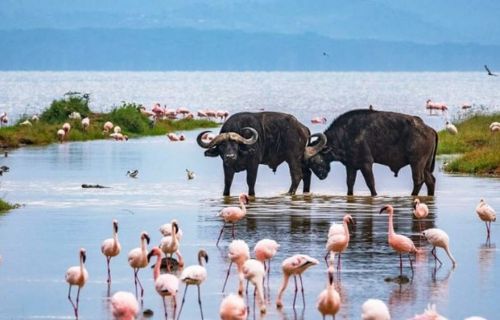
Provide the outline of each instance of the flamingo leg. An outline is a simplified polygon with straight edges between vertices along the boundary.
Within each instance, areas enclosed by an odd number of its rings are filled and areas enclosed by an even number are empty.
[[[198,301],[200,308],[201,318],[202,320],[204,319],[202,307],[201,295],[200,290],[200,286],[198,283],[197,287],[198,285]]]
[[[328,258],[330,254],[330,250],[329,252],[328,250],[324,258],[327,268],[329,267]]]
[[[137,273],[138,269],[136,268],[132,269],[134,270],[134,276],[135,292],[136,298],[138,297],[137,282]]]
[[[232,226],[232,239],[235,239],[235,223],[233,223]]]
[[[224,228],[226,224],[225,221],[220,231],[220,233],[217,241],[216,246],[218,246],[218,244],[222,236]]]
[[[71,293],[72,285],[70,285],[69,288],[68,294],[68,298],[70,302],[71,303],[75,313],[75,316],[77,316],[77,308],[71,298]]]
[[[81,287],[79,286],[78,288],[76,300],[75,316],[78,320],[78,312],[79,302],[79,298]]]
[[[402,256],[400,253],[400,277],[402,274]]]
[[[301,286],[301,290],[303,301],[303,306],[305,309],[305,297],[303,284],[301,274],[299,274],[299,277]]]
[[[293,308],[294,310],[295,308],[295,304],[298,290],[296,276],[294,275],[295,290],[294,293]]]
[[[107,266],[108,276],[107,283],[110,284],[111,282],[110,264],[110,261],[111,257],[106,257],[107,261]]]
[[[246,288],[245,293],[248,297],[248,292],[249,280],[247,280],[246,284]]]
[[[165,318],[166,320],[168,319],[167,308],[165,300],[165,297],[162,297],[163,304],[164,308],[164,312]]]
[[[412,274],[413,274],[413,262],[411,258],[411,254],[409,253],[408,252],[409,263],[410,261],[410,266]]]
[[[339,256],[337,264],[337,270],[340,271],[341,269],[341,253],[339,253]]]
[[[139,286],[141,290],[141,300],[143,299],[144,291],[143,287],[138,276],[139,268],[137,268],[135,272],[135,276],[137,283]]]
[[[231,260],[229,267],[227,271],[227,273],[224,283],[222,290],[222,293],[224,293],[226,284],[227,284],[227,281],[230,274],[231,267],[233,262]]]
[[[436,252],[436,247],[433,247],[433,249],[431,251],[432,254],[436,260],[437,261],[438,261],[441,267],[442,263],[441,260],[437,257]]]
[[[269,259],[267,267],[267,284],[268,288],[270,288],[269,283],[270,275],[271,263],[271,259]]]
[[[185,298],[189,285],[186,284],[182,300],[181,305],[178,316],[177,315],[177,319],[180,319],[180,317],[183,307],[185,300]]]

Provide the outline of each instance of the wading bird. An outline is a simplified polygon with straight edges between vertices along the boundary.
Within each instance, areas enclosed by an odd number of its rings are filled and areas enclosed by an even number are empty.
[[[226,276],[223,287],[222,292],[224,292],[225,288],[230,272],[232,264],[236,264],[239,277],[239,286],[238,293],[241,295],[243,292],[243,265],[250,257],[250,252],[249,247],[244,240],[233,240],[230,244],[228,250],[228,256],[231,260]]]
[[[121,291],[117,291],[111,298],[111,311],[114,319],[119,320],[135,320],[137,315],[139,311],[139,306],[137,300],[133,294],[129,292]]]
[[[243,299],[243,298],[235,294],[231,294],[222,300],[219,311],[220,319],[223,320],[247,320],[247,308]]]
[[[137,297],[137,285],[139,284],[141,291],[141,301],[144,293],[144,289],[138,277],[138,273],[141,268],[145,268],[148,264],[148,260],[147,255],[148,255],[147,248],[148,243],[149,244],[150,240],[149,236],[146,232],[142,232],[140,237],[141,247],[133,249],[128,253],[128,261],[129,265],[133,268],[134,272],[134,281],[135,285],[136,295]]]
[[[139,172],[137,169],[135,170],[131,170],[133,171],[128,170],[126,174],[128,176],[132,178],[136,178],[138,176]]]
[[[205,281],[207,277],[207,273],[204,263],[208,263],[208,253],[204,250],[200,250],[198,253],[198,265],[193,265],[189,266],[181,272],[180,280],[185,283],[185,288],[183,296],[181,305],[177,319],[181,318],[180,317],[185,300],[186,293],[189,285],[196,285],[198,289],[198,302],[200,309],[201,319],[204,319],[201,299],[200,288],[201,283]]]
[[[297,254],[284,260],[282,264],[282,268],[284,277],[279,291],[277,299],[276,304],[278,308],[282,308],[283,306],[282,300],[283,294],[287,286],[290,276],[294,276],[295,287],[295,291],[293,303],[293,307],[295,308],[295,305],[298,288],[297,287],[297,281],[296,277],[298,276],[300,280],[301,286],[301,291],[303,300],[303,304],[305,308],[305,300],[304,291],[301,274],[305,271],[310,267],[318,264],[318,260],[315,259],[307,255],[301,254]]]
[[[425,309],[423,314],[417,315],[410,319],[408,320],[446,320],[448,319],[438,313],[434,304],[428,304],[427,308]]]
[[[176,300],[176,295],[178,291],[179,283],[179,279],[175,275],[167,273],[160,274],[161,259],[162,252],[158,247],[154,247],[148,254],[147,258],[148,262],[153,255],[157,257],[157,260],[154,267],[153,274],[156,292],[162,297],[164,307],[165,317],[167,320],[167,309],[165,299],[166,297],[171,296],[174,304],[174,319],[175,317],[175,310],[177,305]]]
[[[347,214],[343,218],[343,222],[342,226],[338,224],[332,224],[329,230],[327,243],[326,244],[326,248],[327,252],[325,256],[325,261],[328,268],[328,257],[332,252],[334,257],[335,253],[339,253],[339,258],[337,264],[337,271],[339,271],[341,267],[341,254],[348,246],[350,238],[348,226],[348,223],[354,224],[354,221],[351,215]],[[334,258],[331,260],[334,261]]]
[[[108,275],[107,284],[111,283],[110,261],[112,257],[117,256],[121,250],[121,246],[118,240],[118,221],[113,219],[113,237],[108,239],[104,240],[101,246],[101,251],[106,258],[107,264],[107,269]]]
[[[170,272],[170,268],[169,257],[172,258],[174,253],[178,256],[178,265],[182,267],[184,264],[183,259],[180,253],[179,248],[180,244],[179,237],[177,236],[179,229],[178,223],[174,218],[171,223],[172,234],[168,236],[164,236],[161,240],[160,245],[160,249],[165,253],[167,260],[167,271]]]
[[[243,275],[246,280],[251,282],[254,286],[254,297],[255,295],[255,291],[259,302],[259,307],[261,314],[266,313],[266,303],[264,297],[263,285],[264,279],[266,272],[263,263],[255,259],[248,259],[243,265],[242,269]]]
[[[254,252],[256,259],[262,262],[267,272],[267,281],[269,286],[269,279],[271,263],[271,259],[275,256],[280,246],[275,240],[269,239],[262,239],[256,243],[254,248]],[[267,266],[266,261],[268,261]]]
[[[90,119],[87,117],[86,117],[81,120],[81,124],[84,131],[87,131],[90,125]]]
[[[445,127],[447,131],[448,132],[453,135],[454,135],[458,134],[458,130],[455,125],[454,126],[451,122],[447,121],[446,122]]]
[[[496,221],[496,213],[494,209],[483,200],[485,199],[480,199],[480,201],[476,208],[476,212],[481,220],[485,222],[486,227],[487,231],[487,239],[491,238],[490,237],[491,222],[492,222]]]
[[[387,305],[382,301],[378,299],[368,299],[363,303],[362,307],[362,311],[361,320],[391,320],[391,317]]]
[[[410,266],[413,273],[413,266],[412,261],[410,255],[412,253],[417,253],[417,250],[412,240],[405,236],[398,234],[394,233],[393,220],[393,214],[394,208],[390,205],[386,205],[380,210],[380,214],[385,211],[387,211],[389,217],[388,236],[388,242],[392,249],[398,253],[400,257],[400,274],[402,274],[402,254],[406,252],[409,256]]]
[[[219,212],[218,216],[224,220],[224,223],[221,229],[216,245],[217,247],[223,233],[226,223],[232,223],[232,238],[235,239],[235,223],[241,220],[245,217],[246,213],[246,209],[245,205],[248,205],[249,201],[248,195],[242,192],[239,196],[240,207],[228,207],[224,208]]]
[[[69,284],[68,298],[72,305],[74,309],[74,313],[76,318],[78,318],[78,311],[80,290],[84,286],[88,279],[88,273],[85,267],[86,255],[86,250],[82,247],[79,252],[80,262],[79,266],[73,266],[67,269],[65,277],[66,282]],[[78,289],[76,299],[76,305],[71,298],[71,289],[73,285],[78,286]]]
[[[188,180],[191,180],[195,178],[195,174],[194,171],[192,171],[188,169],[186,169],[187,176]]]
[[[452,255],[449,248],[449,237],[446,232],[440,229],[436,228],[431,228],[423,231],[422,234],[426,239],[433,247],[431,253],[440,264],[441,265],[442,263],[436,254],[436,247],[443,248],[452,262],[454,268],[456,265],[456,261]]]
[[[340,297],[339,293],[335,290],[334,283],[334,268],[332,264],[328,268],[328,279],[327,288],[322,291],[319,295],[317,301],[317,307],[318,311],[322,314],[323,319],[325,319],[326,315],[331,315],[334,320],[336,314],[340,308]]]
[[[418,220],[419,218],[419,231],[422,232],[422,228],[420,219],[423,219],[427,217],[429,213],[429,211],[428,206],[424,203],[420,202],[420,200],[418,198],[414,200],[413,205],[413,214]]]

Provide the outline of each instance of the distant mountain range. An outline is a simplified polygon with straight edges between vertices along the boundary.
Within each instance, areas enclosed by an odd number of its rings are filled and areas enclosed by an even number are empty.
[[[500,70],[500,45],[491,45],[446,43],[438,44],[427,44],[398,41],[386,41],[363,39],[352,40],[332,38],[314,33],[290,34],[271,32],[250,32],[230,30],[201,30],[190,28],[126,29],[83,28],[79,29],[48,29],[0,30],[0,70],[230,70],[245,71],[249,70],[290,71],[313,70],[336,71],[482,71],[484,63],[496,70]]]

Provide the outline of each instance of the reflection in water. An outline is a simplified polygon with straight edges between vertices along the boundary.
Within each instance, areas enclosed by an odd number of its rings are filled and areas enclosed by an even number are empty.
[[[487,283],[491,278],[491,272],[493,267],[496,255],[496,245],[488,242],[484,244],[479,248],[478,262],[479,266],[479,272],[480,282],[483,284]]]

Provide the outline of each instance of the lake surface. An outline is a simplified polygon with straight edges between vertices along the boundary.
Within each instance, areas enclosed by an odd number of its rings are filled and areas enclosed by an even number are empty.
[[[83,246],[87,251],[87,268],[91,277],[81,293],[80,314],[81,319],[110,319],[105,260],[100,251],[101,242],[112,235],[111,220],[118,219],[122,253],[111,261],[113,281],[110,294],[119,290],[134,291],[133,273],[127,262],[127,252],[138,246],[141,230],[151,235],[151,247],[160,241],[159,225],[177,218],[184,233],[180,249],[188,266],[194,264],[199,248],[206,249],[210,257],[207,267],[209,276],[201,289],[205,319],[217,319],[223,282],[228,266],[227,247],[231,239],[229,229],[217,249],[215,243],[222,224],[216,215],[223,207],[237,204],[237,195],[247,190],[244,173],[237,174],[228,199],[222,198],[223,180],[221,159],[205,158],[194,140],[199,131],[186,132],[187,142],[173,143],[162,137],[134,139],[127,142],[103,141],[67,143],[13,150],[0,163],[12,169],[0,178],[0,193],[5,200],[25,205],[0,217],[0,319],[73,319],[73,310],[67,298],[68,287],[64,279],[66,268],[78,264],[78,249]],[[461,319],[474,314],[493,320],[497,317],[500,285],[498,250],[500,235],[497,224],[493,222],[491,242],[486,244],[486,228],[474,212],[481,197],[498,210],[500,179],[448,175],[439,170],[441,159],[435,171],[437,182],[436,197],[420,196],[430,207],[430,214],[423,226],[441,228],[449,234],[453,253],[459,264],[454,270],[443,251],[437,249],[444,266],[436,270],[427,245],[420,238],[418,221],[412,217],[410,168],[404,168],[396,179],[387,167],[375,166],[375,177],[379,196],[371,198],[360,174],[357,180],[354,197],[346,197],[345,169],[336,163],[326,181],[312,180],[312,195],[306,195],[284,196],[290,182],[287,165],[280,166],[275,174],[267,167],[260,167],[256,188],[257,198],[251,201],[246,219],[237,224],[236,235],[253,247],[259,239],[270,237],[282,245],[272,263],[267,314],[262,316],[253,313],[253,296],[249,296],[250,319],[316,319],[320,317],[315,307],[317,296],[325,286],[327,279],[324,261],[326,237],[331,222],[340,222],[344,214],[349,213],[356,219],[349,247],[342,256],[342,273],[335,280],[343,302],[336,319],[359,319],[363,302],[369,298],[379,298],[387,303],[394,319],[405,319],[424,310],[428,303],[436,304],[438,311],[450,319]],[[355,106],[384,106],[388,109],[416,114],[438,129],[444,118],[426,115],[425,100],[429,97],[458,106],[466,100],[478,105],[483,104],[494,110],[499,93],[489,79],[475,73],[395,73],[391,74],[249,73],[0,73],[1,103],[13,113],[28,105],[34,109],[70,90],[91,92],[94,106],[104,106],[124,100],[185,105],[194,109],[212,106],[233,112],[257,107],[290,112],[307,124],[311,114],[338,114]],[[395,207],[395,231],[411,237],[425,252],[418,256],[411,283],[400,284],[384,280],[399,275],[399,258],[387,245],[387,215],[377,213],[388,202]],[[306,307],[302,308],[300,297],[295,312],[292,307],[293,281],[285,293],[283,311],[276,310],[275,302],[281,279],[280,261],[296,253],[306,253],[320,260],[320,264],[309,269],[304,275]],[[162,319],[163,304],[154,287],[150,268],[139,272],[145,288],[144,307],[155,311],[154,319]],[[188,291],[182,319],[199,319],[195,288]],[[234,268],[225,293],[238,290]],[[81,183],[105,185],[108,189],[81,189]],[[127,178],[125,172],[139,168],[138,179]],[[196,172],[195,180],[186,180],[186,167]],[[412,276],[406,259],[403,274]],[[324,126],[310,127],[314,131],[324,130]],[[181,285],[178,302],[184,289]]]

